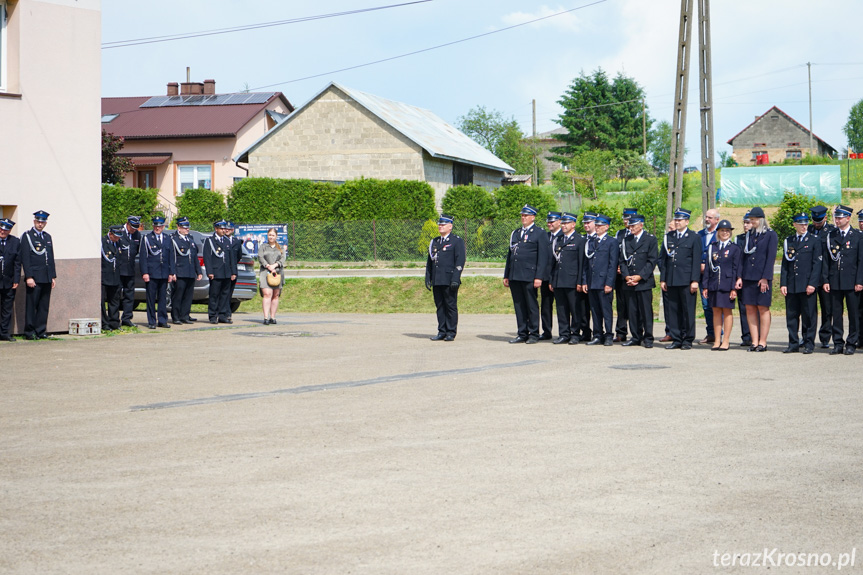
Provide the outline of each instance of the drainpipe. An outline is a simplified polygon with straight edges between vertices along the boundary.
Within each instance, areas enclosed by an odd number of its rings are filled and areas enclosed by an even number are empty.
[[[240,160],[239,159],[235,161],[235,165],[240,169],[241,169],[246,173],[246,177],[248,177],[249,171],[248,169],[241,166],[240,166],[239,162]]]

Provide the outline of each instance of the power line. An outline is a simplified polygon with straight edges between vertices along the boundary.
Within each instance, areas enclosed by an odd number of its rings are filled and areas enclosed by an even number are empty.
[[[102,43],[102,49],[120,48],[155,43],[231,33],[292,24],[342,16],[369,12],[429,2],[434,0],[416,0],[405,3],[381,6],[334,13],[275,21],[202,31],[133,39]]]
[[[302,81],[356,69],[390,61],[450,46],[517,28],[551,18],[607,2],[609,0],[596,0],[596,1],[574,8],[528,21],[485,33],[438,45],[390,57],[374,61],[317,74],[253,88],[250,90],[258,90]]]

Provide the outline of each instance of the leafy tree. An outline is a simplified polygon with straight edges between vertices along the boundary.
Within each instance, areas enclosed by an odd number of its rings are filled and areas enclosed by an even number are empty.
[[[187,217],[195,229],[206,229],[214,222],[226,217],[227,211],[224,195],[220,192],[204,188],[186,189],[183,195],[177,198],[178,215]]]
[[[514,168],[517,174],[533,174],[534,164],[534,151],[532,147],[532,140],[526,140],[525,136],[514,119],[507,123],[507,125],[501,138],[493,151],[496,156]],[[537,186],[544,178],[542,161],[537,157]]]
[[[463,219],[484,219],[491,218],[495,212],[494,200],[491,193],[485,188],[471,184],[472,185],[454,186],[446,191],[441,204],[443,212],[456,218]]]
[[[856,153],[863,153],[863,98],[850,109],[848,122],[844,125],[843,130],[848,141],[848,147]]]
[[[648,150],[651,165],[661,174],[667,174],[669,170],[672,139],[672,125],[668,122],[663,120],[659,122],[651,132],[648,145]]]
[[[548,211],[557,211],[557,204],[552,193],[536,186],[514,185],[497,188],[494,192],[494,198],[496,206],[496,218],[507,220],[518,218],[521,208],[526,204],[530,204],[538,210],[537,221],[545,221]]]
[[[133,167],[131,162],[128,158],[117,156],[117,154],[124,146],[124,139],[106,132],[103,127],[102,132],[102,183],[107,184],[123,184],[125,173],[132,171]]]
[[[639,153],[643,148],[642,100],[645,92],[634,80],[619,73],[612,82],[600,67],[590,76],[581,73],[558,102],[565,109],[557,121],[568,133],[555,135],[562,143],[561,147],[551,148],[553,153],[565,158],[588,150],[631,150]],[[646,125],[648,130],[652,127],[653,121],[647,116]]]
[[[457,118],[457,125],[458,129],[485,148],[493,153],[506,130],[507,122],[499,111],[493,110],[489,111],[483,106],[478,106],[469,111],[466,115]]]
[[[103,184],[101,192],[102,222],[103,231],[107,231],[108,226],[122,224],[131,215],[138,215],[146,222],[157,213],[158,199],[158,190],[154,188],[147,189],[131,188],[108,184]]]
[[[616,150],[610,166],[615,170],[617,178],[623,181],[623,190],[625,192],[627,181],[638,178],[648,178],[651,174],[651,165],[639,154],[630,150]]]
[[[815,197],[786,191],[777,213],[769,220],[770,226],[778,235],[781,251],[781,244],[786,237],[795,232],[793,225],[793,216],[802,212],[809,213],[809,209],[819,203]]]
[[[614,159],[614,153],[606,150],[592,150],[576,154],[570,161],[573,171],[579,175],[588,177],[593,179],[595,186],[599,186],[608,179],[614,177],[615,172],[612,166]]]
[[[720,161],[718,167],[737,167],[738,163],[734,159],[730,153],[726,151],[719,151],[719,157]]]

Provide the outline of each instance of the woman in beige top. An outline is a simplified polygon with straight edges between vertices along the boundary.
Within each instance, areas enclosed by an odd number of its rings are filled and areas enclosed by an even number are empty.
[[[259,245],[258,256],[260,264],[260,272],[259,285],[262,295],[262,306],[264,318],[264,325],[277,324],[275,317],[278,310],[279,299],[284,281],[283,271],[285,260],[285,254],[277,240],[277,232],[275,228],[270,228],[267,233],[267,244]],[[270,272],[281,274],[280,284],[276,287],[271,287],[266,279]]]

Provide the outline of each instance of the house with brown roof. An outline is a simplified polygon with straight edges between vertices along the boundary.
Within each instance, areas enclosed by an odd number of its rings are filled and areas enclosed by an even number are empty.
[[[134,170],[126,175],[124,185],[129,187],[158,188],[162,208],[168,213],[176,213],[176,200],[187,188],[204,188],[225,191],[237,180],[247,176],[247,171],[233,163],[232,157],[277,125],[295,109],[281,92],[264,92],[216,94],[214,79],[202,82],[168,83],[166,95],[156,96],[102,98],[102,126],[108,133],[124,138],[125,144],[121,154],[131,159]]]
[[[754,121],[727,142],[733,148],[732,156],[740,166],[781,163],[786,159],[799,159],[809,155],[809,130],[777,107],[773,106],[761,116],[757,116]],[[813,133],[813,154],[835,157],[838,151]]]

